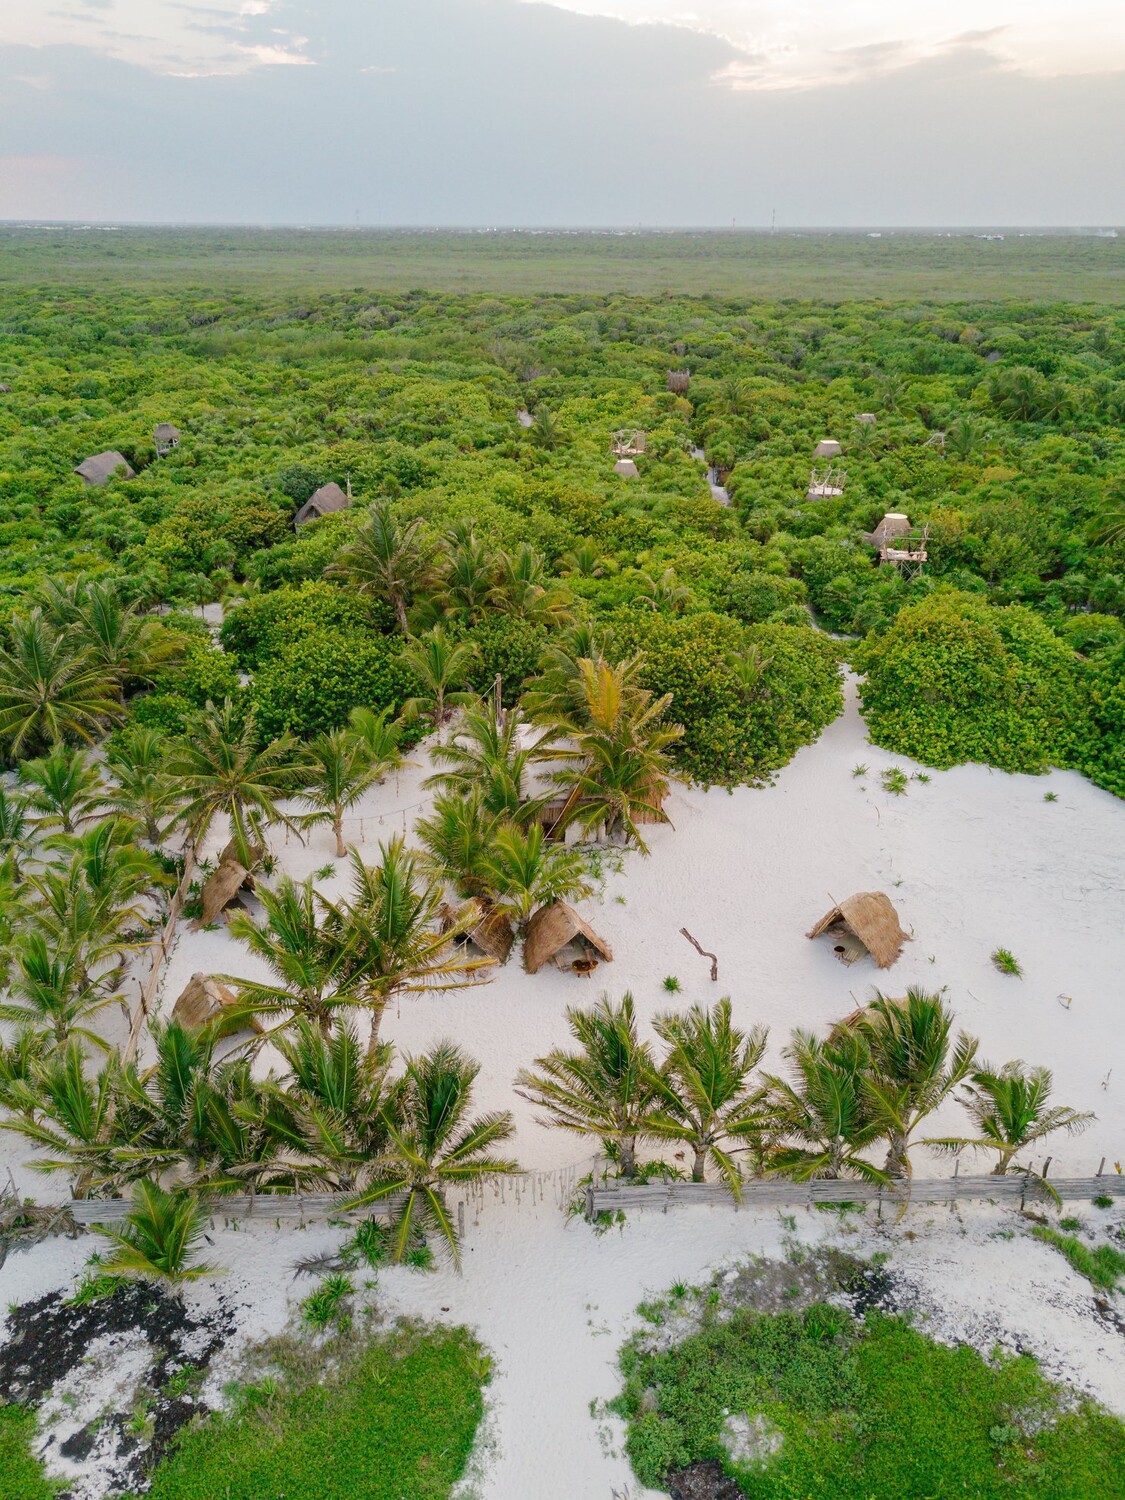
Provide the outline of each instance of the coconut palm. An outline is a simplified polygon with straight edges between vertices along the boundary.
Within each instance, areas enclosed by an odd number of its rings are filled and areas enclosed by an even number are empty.
[[[588,896],[593,888],[585,860],[577,850],[547,840],[541,823],[535,822],[524,828],[504,823],[494,831],[483,862],[483,876],[491,902],[511,918],[521,933],[525,932],[531,916],[538,907],[560,901]]]
[[[96,985],[83,984],[83,966],[70,951],[49,944],[42,932],[33,931],[25,934],[17,945],[7,997],[0,1002],[0,1020],[47,1033],[56,1047],[63,1047],[73,1034],[103,1049],[108,1044],[85,1024],[98,1012],[119,997]]]
[[[512,555],[502,551],[497,556],[495,564],[495,582],[490,593],[490,602],[500,612],[537,624],[558,625],[569,623],[571,597],[568,591],[548,575],[544,558],[527,543],[521,543]]]
[[[441,793],[435,798],[431,815],[416,820],[415,831],[425,851],[421,860],[422,868],[437,880],[451,884],[464,896],[484,896],[488,894],[490,877],[487,862],[495,836],[503,821],[500,814],[489,811],[484,805],[484,797],[480,788],[475,788],[466,795],[454,792]]]
[[[744,1033],[733,1026],[731,1001],[724,997],[710,1010],[696,1004],[685,1013],[663,1013],[654,1018],[654,1029],[669,1048],[659,1074],[656,1106],[648,1121],[648,1132],[656,1138],[685,1143],[693,1152],[692,1181],[703,1182],[708,1162],[714,1165],[739,1202],[742,1196],[741,1174],[732,1143],[762,1132],[764,1090],[751,1082],[751,1074],[763,1057],[768,1031],[759,1025]]]
[[[804,1181],[814,1178],[857,1178],[872,1182],[886,1181],[886,1174],[860,1154],[883,1136],[883,1128],[875,1116],[864,1083],[864,1072],[869,1060],[865,1043],[847,1030],[824,1041],[798,1028],[783,1053],[790,1064],[791,1078],[768,1074],[763,1079],[767,1089],[767,1111],[775,1139],[768,1148],[767,1165],[770,1171]]]
[[[455,526],[444,542],[436,606],[445,617],[454,619],[465,625],[477,624],[482,619],[491,597],[495,583],[496,559],[476,536],[470,523]]]
[[[400,1260],[420,1234],[433,1236],[448,1249],[456,1265],[460,1261],[457,1231],[445,1196],[448,1189],[519,1171],[516,1161],[494,1155],[494,1149],[513,1135],[515,1125],[508,1110],[471,1118],[473,1085],[480,1066],[451,1042],[440,1042],[426,1055],[407,1058],[405,1072],[393,1089],[383,1116],[389,1140],[384,1151],[370,1163],[362,1189],[347,1206],[364,1207],[402,1194],[402,1200],[395,1210],[390,1244],[392,1260]]]
[[[122,712],[112,678],[70,631],[60,630],[38,607],[25,614],[15,614],[8,623],[6,641],[0,648],[0,742],[13,759],[36,753],[70,739],[95,740],[108,722]]]
[[[363,523],[341,550],[327,571],[328,576],[343,578],[354,592],[380,600],[390,605],[402,634],[407,635],[407,608],[415,596],[426,591],[432,580],[433,553],[424,536],[422,522],[418,518],[403,523],[395,517],[387,500],[377,500],[371,507]]]
[[[362,798],[370,787],[379,780],[385,768],[372,761],[365,741],[348,730],[336,729],[318,736],[308,746],[308,767],[304,774],[307,782],[300,799],[314,810],[300,820],[304,826],[328,822],[334,835],[337,858],[342,858],[348,853],[343,834],[344,817]]]
[[[430,747],[431,761],[442,768],[424,782],[425,789],[438,788],[466,795],[479,788],[482,805],[487,811],[519,821],[534,816],[537,803],[526,796],[528,776],[533,765],[550,754],[550,736],[542,733],[537,738],[519,709],[499,713],[493,699],[484,704],[464,711],[450,739]]]
[[[912,1136],[922,1120],[936,1109],[970,1076],[979,1042],[962,1031],[953,1037],[953,1015],[940,997],[913,986],[901,1001],[878,994],[872,1002],[841,1025],[841,1030],[852,1030],[865,1044],[869,1055],[864,1077],[864,1088],[873,1116],[889,1143],[885,1170],[892,1178],[911,1175],[909,1151]]]
[[[174,823],[182,800],[178,785],[167,773],[168,743],[160,732],[142,725],[133,725],[111,737],[106,746],[106,763],[117,784],[107,792],[106,803],[120,812],[139,818],[144,827],[146,840],[155,847],[160,845]]]
[[[124,1229],[108,1225],[94,1225],[95,1231],[111,1240],[115,1248],[101,1266],[107,1274],[176,1285],[214,1273],[215,1267],[190,1259],[206,1230],[207,1214],[204,1206],[193,1193],[178,1189],[167,1191],[154,1182],[142,1178],[135,1184],[133,1206],[126,1216]]]
[[[219,708],[210,703],[190,720],[183,735],[170,743],[167,772],[178,784],[185,803],[180,815],[194,847],[199,847],[217,816],[228,816],[238,860],[249,868],[255,863],[253,849],[265,845],[265,831],[269,824],[280,822],[300,835],[296,823],[278,808],[278,800],[296,789],[301,774],[295,740],[287,734],[260,747],[252,709],[242,719],[228,697]]]
[[[1005,1175],[1017,1154],[1061,1129],[1072,1135],[1083,1131],[1096,1117],[1092,1112],[1079,1112],[1069,1107],[1049,1104],[1053,1088],[1053,1074],[1046,1067],[1027,1068],[1019,1059],[995,1068],[987,1064],[974,1073],[962,1098],[976,1134],[965,1137],[949,1137],[927,1140],[926,1144],[955,1154],[966,1148],[996,1151],[997,1158],[992,1175]]]
[[[115,685],[119,697],[123,697],[126,687],[149,683],[158,670],[173,663],[183,654],[184,640],[156,618],[142,614],[138,606],[124,601],[115,586],[102,582],[62,584],[51,580],[43,586],[44,609],[60,628],[69,629],[79,645],[88,649],[94,661]]]
[[[725,659],[726,667],[735,679],[740,697],[747,704],[761,701],[770,694],[767,685],[768,675],[773,659],[765,656],[760,647],[752,643],[741,652],[731,653]]]
[[[624,1177],[635,1176],[637,1139],[648,1132],[650,1118],[659,1100],[657,1072],[649,1045],[639,1040],[632,994],[627,992],[617,1007],[604,992],[592,1010],[567,1009],[569,1030],[580,1048],[573,1052],[557,1048],[535,1061],[535,1070],[522,1069],[516,1079],[516,1092],[543,1111],[541,1123],[565,1129],[583,1137],[600,1137],[605,1149],[616,1158]]]
[[[560,557],[558,565],[560,573],[582,577],[595,578],[603,576],[605,572],[605,558],[592,540],[585,538],[577,543],[573,549]]]
[[[613,630],[581,621],[545,645],[539,664],[539,674],[528,682],[523,699],[524,710],[536,723],[550,723],[578,712],[583,708],[585,699],[582,684],[580,663],[585,660],[599,661],[612,660],[616,654]],[[628,662],[630,682],[634,682],[642,662],[639,654]]]
[[[381,777],[404,764],[400,746],[402,734],[402,726],[397,720],[389,719],[391,709],[389,705],[377,712],[367,707],[358,707],[352,710],[349,716],[348,726],[354,736],[362,742],[371,763],[378,768],[378,773]]]
[[[73,1036],[62,1049],[56,1049],[51,1056],[33,1058],[27,1075],[6,1079],[2,1095],[10,1116],[0,1123],[0,1129],[11,1130],[49,1153],[27,1163],[31,1169],[46,1173],[66,1171],[77,1174],[76,1197],[117,1187],[123,1178],[108,1141],[109,1129],[114,1116],[114,1093],[121,1064],[112,1055],[95,1075],[88,1075],[84,1050],[79,1039]]]
[[[17,866],[21,855],[25,852],[30,832],[27,801],[7,786],[0,785],[0,858],[5,859],[11,856]]]
[[[476,647],[469,643],[452,641],[441,626],[436,626],[424,635],[415,639],[403,654],[403,663],[418,681],[421,691],[403,705],[403,716],[406,720],[424,716],[439,733],[456,707],[475,702],[477,695],[463,689],[477,655]]]
[[[680,583],[673,567],[667,567],[658,579],[643,571],[635,575],[641,587],[636,597],[656,610],[661,610],[680,615],[691,596],[691,591],[687,586]]]
[[[558,447],[561,440],[561,427],[558,415],[541,405],[536,411],[533,422],[528,430],[528,440],[543,451],[554,451]]]
[[[19,769],[19,781],[29,810],[35,818],[37,828],[43,830],[57,829],[68,835],[76,833],[82,824],[96,817],[108,804],[108,789],[98,766],[78,747],[58,743],[47,755],[23,762]]]
[[[984,423],[972,416],[963,414],[955,418],[946,429],[944,437],[944,452],[962,461],[968,461],[988,442],[990,435]]]

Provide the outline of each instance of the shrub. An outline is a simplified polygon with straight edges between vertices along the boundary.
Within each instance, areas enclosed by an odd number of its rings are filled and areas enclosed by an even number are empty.
[[[224,647],[246,671],[251,671],[269,659],[282,654],[311,631],[328,629],[343,630],[367,629],[370,613],[367,605],[336,586],[323,581],[315,581],[251,597],[226,613],[220,636]]]
[[[259,732],[267,740],[287,730],[305,738],[345,724],[352,709],[361,706],[377,710],[403,703],[415,689],[414,679],[403,663],[401,642],[384,637],[329,629],[314,629],[292,644],[283,655],[267,662],[258,672],[248,694],[256,707]]]

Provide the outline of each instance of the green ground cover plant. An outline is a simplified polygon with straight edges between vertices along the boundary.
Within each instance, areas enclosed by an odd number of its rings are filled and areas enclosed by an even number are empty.
[[[763,1314],[741,1307],[723,1321],[703,1311],[702,1327],[665,1350],[644,1329],[627,1344],[620,1359],[626,1387],[613,1406],[628,1422],[627,1450],[639,1482],[663,1491],[670,1473],[690,1463],[717,1459],[753,1500],[834,1500],[843,1495],[882,1497],[966,1494],[1020,1500],[1049,1495],[1056,1500],[1106,1500],[1119,1493],[1121,1466],[1125,1459],[1125,1424],[1087,1400],[1076,1401],[1041,1375],[1033,1359],[996,1354],[988,1360],[967,1346],[951,1348],[928,1339],[903,1319],[871,1311],[862,1321],[837,1306],[813,1303],[802,1311]],[[720,1438],[731,1416],[742,1419],[743,1444],[736,1458]]]
[[[33,1413],[20,1406],[0,1405],[0,1491],[7,1500],[55,1500],[59,1487],[47,1480],[38,1460],[31,1451],[31,1443],[35,1433],[35,1418]]]

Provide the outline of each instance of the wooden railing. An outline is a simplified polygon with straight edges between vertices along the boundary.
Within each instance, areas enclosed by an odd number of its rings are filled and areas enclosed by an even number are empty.
[[[737,1208],[777,1208],[854,1203],[898,1210],[912,1204],[951,1204],[964,1199],[1016,1204],[1022,1209],[1028,1201],[1051,1201],[1040,1177],[1021,1173],[1002,1176],[961,1176],[933,1179],[905,1179],[884,1185],[848,1180],[817,1179],[803,1183],[781,1178],[744,1181],[740,1205],[725,1184],[675,1181],[632,1184],[620,1180],[596,1181],[586,1186],[586,1217],[592,1219],[601,1213],[653,1207],[663,1212],[675,1206],[699,1204]],[[1092,1199],[1101,1195],[1125,1200],[1125,1176],[1117,1173],[1090,1177],[1049,1179],[1051,1191],[1061,1200]]]
[[[405,1195],[400,1193],[359,1209],[345,1210],[343,1206],[349,1195],[335,1194],[288,1194],[261,1193],[256,1195],[219,1195],[208,1200],[206,1205],[212,1220],[255,1219],[268,1223],[275,1220],[300,1221],[338,1217],[386,1217],[392,1215],[402,1203]],[[60,1207],[68,1210],[75,1223],[81,1226],[120,1222],[132,1207],[131,1197],[116,1199],[73,1199]]]

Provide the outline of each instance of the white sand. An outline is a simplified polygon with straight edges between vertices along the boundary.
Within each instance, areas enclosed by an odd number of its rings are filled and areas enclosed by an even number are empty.
[[[697,1281],[710,1266],[740,1252],[777,1253],[784,1235],[779,1215],[706,1209],[642,1215],[601,1239],[557,1210],[590,1155],[583,1142],[539,1127],[510,1087],[516,1070],[567,1036],[564,1007],[631,989],[645,1024],[660,1009],[731,994],[737,1021],[771,1026],[771,1066],[792,1025],[822,1028],[880,989],[900,995],[908,984],[941,987],[991,1062],[1017,1057],[1054,1068],[1057,1100],[1098,1114],[1086,1135],[1050,1141],[1054,1173],[1092,1174],[1102,1156],[1125,1163],[1125,923],[1125,805],[1072,773],[1016,778],[975,766],[937,774],[897,798],[880,787],[881,769],[915,766],[868,745],[850,686],[847,712],[765,790],[679,791],[668,802],[675,829],[651,829],[651,859],[629,854],[585,912],[618,956],[586,982],[550,969],[528,978],[515,959],[486,986],[445,996],[407,997],[386,1018],[384,1035],[411,1051],[450,1035],[481,1061],[477,1107],[512,1109],[518,1126],[513,1148],[525,1167],[542,1170],[538,1191],[514,1183],[469,1216],[464,1276],[384,1272],[380,1292],[396,1309],[471,1322],[498,1357],[482,1494],[489,1500],[600,1498],[631,1484],[626,1461],[608,1450],[587,1406],[615,1392],[614,1357],[636,1301],[676,1280]],[[958,1216],[918,1209],[895,1231],[893,1264],[941,1336],[1021,1345],[1043,1357],[1046,1367],[1125,1412],[1125,1340],[1094,1314],[1090,1288],[1049,1248],[1026,1238],[1019,1219],[982,1206]],[[340,1235],[325,1228],[286,1233],[262,1227],[218,1234],[214,1256],[231,1274],[187,1296],[201,1307],[218,1295],[238,1305],[245,1338],[282,1326],[293,1300],[309,1289],[278,1270]],[[804,932],[837,899],[864,888],[886,890],[915,938],[892,971],[838,965],[826,942],[808,942]],[[365,853],[418,815],[426,766],[419,764],[372,791],[348,833]],[[66,1282],[91,1247],[89,1240],[13,1256],[0,1275],[0,1305]],[[225,930],[180,936],[162,990],[168,1008],[194,970],[251,974],[252,966]],[[277,836],[278,861],[298,878],[331,862],[331,836],[322,828],[307,849]],[[861,1253],[885,1244],[869,1229],[849,1238],[832,1217],[801,1212],[801,1234],[838,1237]],[[0,1140],[22,1187],[43,1199],[66,1195],[64,1181],[34,1177],[19,1167],[20,1143]],[[998,945],[1011,949],[1025,968],[1023,980],[999,975],[988,957]],[[683,925],[719,957],[719,984],[708,982],[708,966],[678,933]],[[935,1132],[959,1126],[959,1110],[933,1121]],[[666,974],[681,979],[679,996],[662,991]],[[936,1169],[919,1149],[915,1171]],[[327,894],[341,887],[338,874],[322,884]],[[1014,1227],[1016,1239],[989,1238]]]

